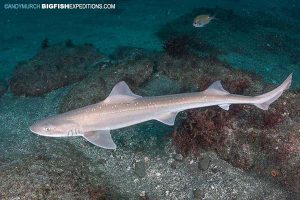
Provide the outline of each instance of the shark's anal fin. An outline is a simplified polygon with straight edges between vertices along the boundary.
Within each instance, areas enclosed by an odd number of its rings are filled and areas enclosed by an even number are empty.
[[[109,130],[96,130],[98,131],[93,131],[84,133],[83,137],[93,144],[100,147],[107,149],[116,149],[116,145],[113,141]]]
[[[171,112],[173,113],[168,113],[159,117],[160,118],[157,118],[155,119],[167,125],[171,125],[170,126],[174,125],[177,113],[178,112]]]
[[[134,94],[130,89],[127,84],[123,81],[115,85],[110,94],[104,101],[104,103],[119,103],[128,102],[134,100],[138,98],[141,98],[141,96]]]

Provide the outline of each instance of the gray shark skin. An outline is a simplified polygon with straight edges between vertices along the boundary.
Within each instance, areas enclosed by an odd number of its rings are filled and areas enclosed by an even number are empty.
[[[254,105],[263,110],[267,110],[270,104],[276,100],[282,95],[283,91],[290,87],[292,78],[292,73],[282,84],[273,90],[264,94],[254,97],[231,94],[224,90],[219,80],[214,82],[209,88],[201,92],[176,94],[172,95],[149,97],[142,97],[135,94],[131,91],[125,82],[121,82],[115,85],[110,94],[104,101],[98,103],[64,113],[49,117],[37,122],[30,127],[31,131],[39,135],[53,137],[82,136],[94,145],[107,149],[116,149],[116,146],[111,137],[110,130],[118,129],[151,120],[157,120],[168,125],[173,125],[177,114],[182,111],[189,109],[217,105],[228,111],[230,104],[249,104]]]

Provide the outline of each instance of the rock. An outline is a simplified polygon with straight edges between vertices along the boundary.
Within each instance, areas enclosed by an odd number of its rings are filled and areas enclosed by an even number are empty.
[[[171,158],[166,162],[169,164],[172,169],[176,169],[177,165],[178,162],[173,158]]]
[[[164,55],[159,58],[157,69],[158,72],[166,76],[170,79],[177,82],[180,87],[180,92],[188,92],[204,90],[213,82],[216,80],[225,80],[228,76],[237,77],[241,74],[237,70],[229,69],[227,64],[220,60],[216,57],[212,57],[202,58],[196,56],[190,55],[183,58],[174,58],[170,56]]]
[[[200,200],[204,198],[205,197],[205,193],[202,193],[204,192],[200,189],[196,189],[194,190],[193,191],[193,196],[195,200]]]
[[[110,56],[110,58],[119,62],[121,61],[132,60],[137,60],[147,58],[152,59],[156,53],[145,50],[146,49],[132,47],[128,46],[119,46]]]
[[[139,195],[139,196],[138,200],[149,200],[150,198],[146,192],[144,191],[142,191]]]
[[[32,151],[32,154],[19,162],[14,162],[7,160],[0,166],[8,166],[1,169],[1,176],[0,199],[54,199],[127,199],[124,194],[119,193],[117,188],[110,185],[107,179],[104,176],[98,165],[95,169],[88,160],[90,159],[82,152],[78,150],[71,144],[58,141],[52,141],[51,143],[55,146],[60,148],[47,148],[50,143],[43,143],[45,151]],[[36,148],[34,143],[32,143],[32,148]],[[80,165],[76,165],[76,163],[81,163]]]
[[[164,75],[157,73],[146,83],[142,89],[144,94],[147,96],[157,96],[171,94],[175,94],[180,92],[180,87],[177,82]]]
[[[73,87],[63,100],[60,106],[60,112],[64,112],[84,106],[99,102],[107,97],[115,84],[121,81],[125,81],[129,86],[133,92],[143,83],[150,78],[153,71],[154,64],[155,63],[148,59],[142,59],[140,60],[128,61],[116,64],[113,64],[101,70],[96,70],[89,76],[79,83]]]
[[[183,159],[183,158],[182,154],[176,154],[173,156],[175,160],[180,161],[184,160]]]
[[[197,175],[199,173],[198,164],[197,162],[190,162],[190,165],[189,163],[188,168],[190,175]]]
[[[249,144],[240,144],[239,146],[235,145],[233,145],[230,156],[230,159],[233,165],[233,166],[238,167],[245,170],[250,169],[253,165],[254,164],[253,153]]]
[[[8,88],[6,83],[5,82],[0,80],[0,97],[6,93]]]
[[[18,63],[9,84],[12,91],[15,95],[36,96],[49,92],[53,90],[79,81],[86,77],[95,62],[102,57],[92,45],[77,45],[67,46],[64,42],[41,50],[37,55],[28,61]]]
[[[207,157],[205,157],[201,159],[198,163],[198,168],[201,170],[207,170],[209,167],[210,163],[210,159]]]
[[[89,189],[88,193],[90,198],[93,199],[106,199],[108,195],[107,193],[107,189],[105,187],[101,186],[97,188],[95,188]]]
[[[144,157],[144,159],[145,163],[149,163],[150,162],[150,158],[148,157]]]
[[[136,175],[140,178],[142,178],[146,176],[146,168],[144,160],[140,160],[142,161],[136,161],[134,164],[134,171]]]
[[[177,168],[177,164],[179,164],[175,161],[174,160],[171,164],[170,162],[170,166],[172,169],[176,169]]]
[[[143,190],[140,194],[140,197],[145,197],[146,196],[146,192],[144,191]]]
[[[168,196],[170,195],[170,191],[167,190],[165,193],[167,197]]]

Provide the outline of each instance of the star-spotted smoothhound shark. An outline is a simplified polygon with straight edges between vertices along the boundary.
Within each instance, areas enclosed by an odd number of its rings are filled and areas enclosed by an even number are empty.
[[[113,141],[109,130],[118,129],[136,124],[150,120],[157,120],[168,125],[173,125],[177,114],[182,111],[190,109],[217,105],[228,111],[230,104],[249,104],[254,105],[263,110],[267,110],[270,104],[280,97],[284,91],[290,87],[292,77],[292,73],[282,84],[273,90],[264,94],[255,97],[231,94],[224,89],[219,81],[214,82],[212,85],[202,92],[188,93],[161,96],[147,97],[142,97],[133,93],[129,88],[125,82],[121,82],[115,85],[110,94],[104,101],[64,113],[49,117],[37,122],[30,127],[31,131],[39,135],[55,137],[82,136],[93,144],[106,149],[115,149],[116,145]]]

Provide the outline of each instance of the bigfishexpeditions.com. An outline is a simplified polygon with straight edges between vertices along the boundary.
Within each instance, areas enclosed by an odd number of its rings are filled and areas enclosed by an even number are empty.
[[[63,10],[74,9],[107,9],[105,10],[112,9],[116,9],[116,4],[112,4],[108,3],[109,4],[4,4],[4,9],[15,9],[13,10],[20,9],[25,9],[29,10],[40,9],[47,9],[52,10],[59,9]]]

